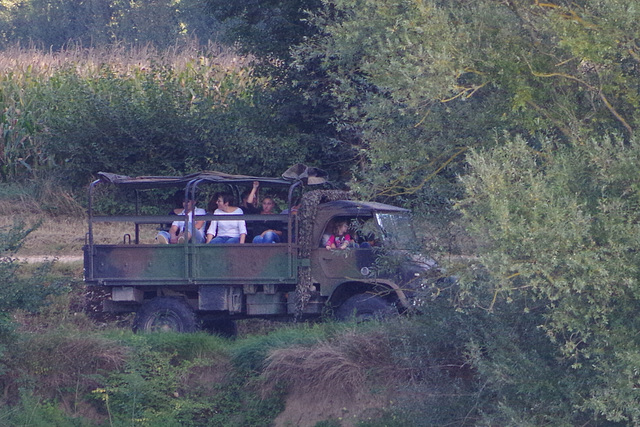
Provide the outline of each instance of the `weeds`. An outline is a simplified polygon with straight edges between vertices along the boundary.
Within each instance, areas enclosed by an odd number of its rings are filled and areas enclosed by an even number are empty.
[[[231,350],[231,359],[235,366],[240,370],[258,373],[262,371],[271,350],[284,347],[291,347],[296,345],[305,346],[311,346],[326,338],[336,332],[336,328],[331,325],[301,325],[296,326],[286,326],[267,335],[257,336],[250,336],[234,345]]]
[[[383,333],[374,331],[362,332],[348,331],[331,340],[319,342],[310,347],[295,346],[286,348],[274,349],[266,360],[266,366],[263,372],[268,388],[274,384],[283,383],[288,385],[293,394],[308,396],[314,400],[327,400],[331,398],[346,399],[366,391],[365,387],[369,376],[391,378],[397,369],[392,368],[390,343]]]

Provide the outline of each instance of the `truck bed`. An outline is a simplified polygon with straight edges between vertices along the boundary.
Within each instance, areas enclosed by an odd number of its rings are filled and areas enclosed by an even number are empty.
[[[89,283],[114,286],[141,285],[187,284],[191,285],[206,284],[271,284],[296,283],[297,259],[295,246],[290,248],[288,244],[239,244],[209,245],[201,244],[147,245],[120,244],[122,245],[93,245],[93,253],[88,253],[89,247],[85,246],[85,280]]]

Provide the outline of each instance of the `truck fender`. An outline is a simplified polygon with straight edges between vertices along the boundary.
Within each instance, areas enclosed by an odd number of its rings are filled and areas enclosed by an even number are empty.
[[[408,308],[409,304],[408,299],[403,289],[398,286],[395,282],[388,280],[381,279],[383,280],[377,280],[372,284],[378,285],[382,284],[388,287],[394,291],[397,296],[398,300],[400,304],[403,308]]]
[[[347,281],[336,287],[329,298],[329,301],[341,300],[343,287],[349,284],[358,284],[369,289],[382,288],[387,288],[390,293],[394,293],[400,306],[403,308],[409,308],[409,302],[404,290],[393,281],[384,279],[380,279],[368,281],[364,281],[360,279],[360,280]],[[350,296],[352,293],[346,293]]]

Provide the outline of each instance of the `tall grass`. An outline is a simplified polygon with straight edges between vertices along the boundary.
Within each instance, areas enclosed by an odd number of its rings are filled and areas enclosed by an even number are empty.
[[[10,77],[18,86],[35,78],[50,78],[59,70],[72,66],[80,77],[95,77],[104,65],[114,66],[120,75],[135,75],[135,69],[149,69],[153,65],[170,66],[177,70],[186,70],[197,59],[210,66],[212,70],[221,69],[225,71],[236,70],[249,66],[253,58],[238,54],[235,49],[212,42],[202,46],[195,40],[188,40],[176,44],[168,49],[160,50],[150,45],[129,47],[115,45],[96,48],[85,48],[78,46],[70,46],[60,51],[50,52],[35,48],[27,48],[16,46],[0,51],[0,75]]]
[[[263,373],[268,385],[283,383],[289,387],[291,393],[307,397],[315,401],[327,401],[331,399],[349,399],[368,391],[367,384],[368,377],[375,377],[376,381],[398,379],[402,377],[402,368],[393,366],[391,343],[382,331],[358,331],[347,331],[332,340],[324,340],[311,346],[296,346],[275,349],[270,352]]]

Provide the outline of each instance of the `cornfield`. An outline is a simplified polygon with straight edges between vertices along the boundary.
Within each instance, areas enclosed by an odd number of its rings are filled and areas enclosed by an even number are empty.
[[[213,133],[206,112],[226,110],[238,99],[251,100],[256,89],[265,86],[265,82],[254,77],[250,64],[252,58],[239,55],[231,49],[211,43],[203,47],[194,42],[180,43],[162,52],[150,46],[134,48],[113,47],[95,48],[70,48],[57,52],[47,52],[36,49],[16,47],[0,52],[0,181],[7,182],[59,169],[75,169],[78,176],[90,174],[98,169],[115,165],[136,167],[136,152],[157,150],[165,156],[169,150],[165,145],[180,141],[186,132],[193,141]],[[176,169],[184,168],[189,152],[179,153],[180,161],[152,165]],[[174,123],[184,123],[186,128],[170,126]],[[164,120],[167,124],[166,129],[159,126]],[[129,153],[121,151],[136,147]],[[112,156],[111,149],[120,154]]]

